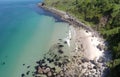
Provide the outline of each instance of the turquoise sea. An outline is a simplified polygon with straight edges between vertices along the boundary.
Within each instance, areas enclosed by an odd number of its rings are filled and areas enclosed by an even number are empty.
[[[32,1],[33,2],[28,1],[30,2],[4,2],[0,3],[0,77],[21,77],[21,74],[29,70],[34,71],[35,62],[41,58],[42,58],[44,53],[46,53],[49,49],[51,45],[57,42],[59,38],[65,38],[67,35],[69,29],[68,24],[63,22],[57,17],[46,11],[42,9],[37,6],[37,0],[36,2]],[[31,73],[30,75],[24,77],[32,77]],[[29,68],[26,67],[30,66],[29,67]],[[24,66],[22,65],[25,64]]]

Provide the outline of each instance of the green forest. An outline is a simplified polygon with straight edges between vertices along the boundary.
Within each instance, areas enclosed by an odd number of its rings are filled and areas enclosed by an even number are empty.
[[[110,73],[108,77],[120,77],[120,0],[45,0],[45,3],[49,6],[51,6],[61,10],[63,10],[69,13],[77,18],[82,22],[88,25],[89,25],[99,32],[106,40],[108,43],[108,50],[110,50],[112,54],[112,59],[108,64],[108,65],[110,68]]]

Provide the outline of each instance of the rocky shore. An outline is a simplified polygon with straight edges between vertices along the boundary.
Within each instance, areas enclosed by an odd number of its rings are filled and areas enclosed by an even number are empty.
[[[38,77],[105,77],[106,73],[106,72],[108,68],[106,64],[109,61],[110,57],[108,57],[109,55],[105,49],[105,44],[103,39],[99,37],[98,33],[97,33],[91,28],[78,21],[78,20],[71,16],[67,13],[62,11],[60,11],[56,9],[47,7],[45,4],[39,3],[38,6],[55,14],[60,16],[63,20],[69,23],[71,28],[68,40],[70,40],[69,44],[70,43],[71,45],[70,46],[71,50],[69,51],[64,50],[66,49],[65,47],[69,45],[68,43],[66,40],[60,38],[59,41],[59,43],[57,43],[50,48],[48,52],[44,55],[43,59],[40,60],[36,62],[37,64],[37,66],[35,66],[36,71],[33,75],[33,76]],[[75,47],[71,48],[72,46],[73,45]]]
[[[54,8],[55,7],[52,7],[48,6],[50,7],[47,6],[43,3],[38,3],[38,6],[50,12],[59,16],[60,16],[61,19],[67,22],[72,25],[76,25],[84,28],[85,29],[90,30],[88,31],[92,31],[94,30],[90,27],[81,22],[74,17],[68,13]]]
[[[104,57],[101,56],[99,59],[95,60],[90,60],[87,58],[83,56],[83,52],[79,50],[83,50],[81,46],[78,51],[74,51],[77,49],[74,49],[71,51],[67,53],[71,53],[69,55],[65,53],[68,51],[63,51],[65,46],[67,45],[66,41],[61,41],[63,42],[60,42],[52,46],[48,52],[48,53],[45,54],[43,59],[40,60],[36,62],[39,65],[35,66],[36,71],[33,75],[33,76],[38,77],[104,77],[105,74],[103,74],[106,70],[107,69],[106,62],[104,58]],[[59,39],[62,40],[64,39]]]

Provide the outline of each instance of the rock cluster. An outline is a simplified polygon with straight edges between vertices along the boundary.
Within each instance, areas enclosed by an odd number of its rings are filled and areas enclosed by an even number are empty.
[[[106,68],[105,64],[104,63],[104,59],[102,57],[96,61],[97,60],[90,60],[79,55],[82,53],[78,52],[73,52],[75,53],[70,56],[70,57],[66,55],[63,56],[62,54],[58,55],[54,53],[50,52],[52,53],[48,53],[47,54],[47,56],[43,59],[39,61],[37,61],[38,66],[35,67],[36,70],[35,75],[39,77],[41,75],[45,75],[47,77],[102,77],[103,72]],[[50,66],[50,64],[54,65],[54,67]],[[48,55],[48,54],[49,54],[49,58]],[[49,64],[46,63],[48,62]]]
[[[30,73],[31,73],[35,74],[28,69],[31,67],[30,65],[26,66],[26,64],[21,64],[24,66],[29,70],[25,72],[27,73],[23,73],[22,72],[21,77],[25,77],[30,75]],[[33,76],[34,76],[34,75],[33,74]]]

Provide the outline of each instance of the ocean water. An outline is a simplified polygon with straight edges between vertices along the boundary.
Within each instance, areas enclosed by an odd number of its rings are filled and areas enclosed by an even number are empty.
[[[10,2],[0,3],[0,77],[21,77],[21,74],[24,73],[29,70],[32,72],[34,71],[34,67],[36,64],[35,62],[41,58],[43,57],[44,53],[45,53],[49,50],[50,46],[59,41],[57,40],[63,38],[67,37],[69,28],[68,24],[63,22],[56,16],[55,16],[48,12],[40,8],[36,5],[37,1],[35,2]],[[33,77],[31,73],[30,75],[24,77]],[[30,68],[26,68],[29,66],[30,66]],[[25,64],[24,66],[22,65]]]

